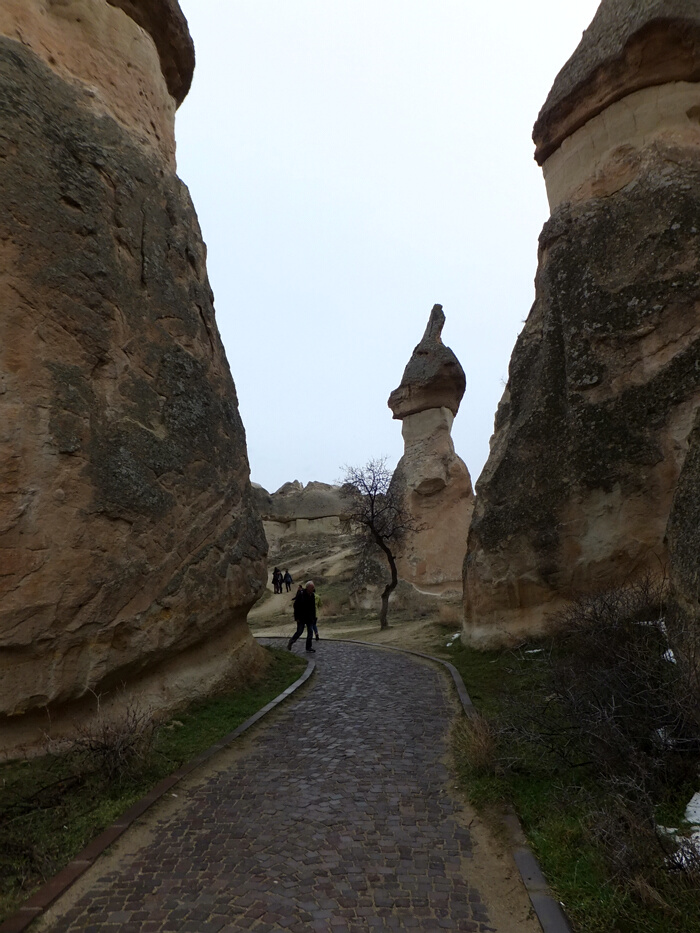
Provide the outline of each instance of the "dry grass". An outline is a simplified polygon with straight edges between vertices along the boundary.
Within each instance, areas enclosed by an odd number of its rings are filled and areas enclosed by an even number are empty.
[[[458,752],[469,764],[470,768],[475,775],[495,775],[498,770],[498,737],[492,722],[480,713],[475,714],[460,720],[455,728],[455,741]]]

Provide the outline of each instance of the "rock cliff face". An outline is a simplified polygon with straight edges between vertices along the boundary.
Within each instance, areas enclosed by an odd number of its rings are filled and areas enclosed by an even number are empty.
[[[125,684],[124,696],[160,709],[213,689],[260,659],[247,628],[245,615],[264,585],[266,544],[252,500],[244,434],[234,388],[215,321],[202,238],[187,190],[174,174],[174,112],[190,82],[194,52],[176,0],[4,0],[0,9],[0,456],[0,751],[33,744],[50,719],[57,733],[89,710],[89,690],[103,694],[107,711],[114,686]]]
[[[436,593],[460,589],[466,538],[474,503],[471,481],[466,465],[456,454],[451,436],[451,428],[465,390],[465,375],[455,355],[440,339],[445,319],[441,305],[436,305],[432,310],[427,328],[404,372],[401,385],[391,393],[388,404],[395,418],[401,420],[405,451],[395,471],[393,481],[403,494],[416,529],[402,543],[396,560],[400,578],[427,592]]]
[[[700,399],[700,73],[696,68],[700,15],[699,3],[605,0],[579,48],[560,75],[534,129],[539,159],[544,169],[553,213],[540,237],[535,303],[512,356],[508,384],[497,414],[489,460],[479,481],[465,564],[465,635],[476,642],[498,642],[537,630],[564,599],[624,582],[645,571],[661,572],[669,560],[664,538],[675,487],[686,455],[687,440]]]
[[[670,575],[673,599],[686,618],[697,625],[700,621],[700,409],[698,411],[689,440],[688,451],[676,489],[667,531],[670,560]]]

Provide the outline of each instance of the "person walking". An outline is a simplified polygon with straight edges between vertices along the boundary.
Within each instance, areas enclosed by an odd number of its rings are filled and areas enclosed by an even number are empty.
[[[286,587],[286,592],[290,592],[291,586],[294,582],[288,569],[286,569],[283,579]]]
[[[313,632],[316,621],[316,615],[315,586],[313,581],[308,581],[305,588],[298,592],[294,600],[294,616],[297,626],[296,633],[288,640],[287,649],[291,651],[294,644],[302,634],[305,628],[307,629],[306,644],[306,652],[312,652],[316,651],[312,646]]]

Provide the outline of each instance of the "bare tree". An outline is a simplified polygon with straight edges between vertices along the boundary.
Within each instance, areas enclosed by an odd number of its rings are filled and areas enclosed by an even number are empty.
[[[386,467],[386,458],[372,459],[363,467],[346,467],[343,480],[349,499],[349,517],[359,534],[375,543],[385,555],[391,572],[391,579],[381,595],[380,628],[387,629],[389,597],[398,584],[398,576],[396,564],[396,546],[403,536],[412,529],[411,518],[404,506],[402,493],[397,483],[392,483],[392,471]]]

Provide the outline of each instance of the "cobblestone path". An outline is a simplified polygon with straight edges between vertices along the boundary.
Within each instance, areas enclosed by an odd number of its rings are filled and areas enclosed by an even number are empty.
[[[191,787],[177,812],[160,821],[150,840],[134,857],[114,870],[98,866],[97,882],[67,912],[52,919],[50,929],[59,933],[215,933],[292,931],[296,933],[365,933],[369,931],[494,931],[479,893],[469,884],[470,834],[455,818],[456,805],[447,790],[447,729],[453,714],[447,679],[438,671],[403,654],[323,641],[318,644],[316,672],[305,691],[260,726],[249,751],[228,768]]]

